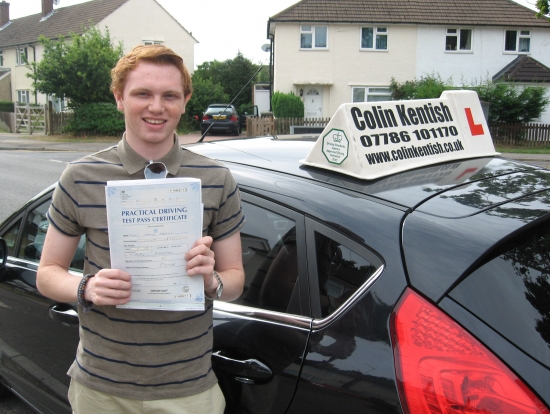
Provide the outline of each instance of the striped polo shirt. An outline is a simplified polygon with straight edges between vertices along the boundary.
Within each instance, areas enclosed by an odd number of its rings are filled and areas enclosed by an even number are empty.
[[[113,306],[93,306],[91,311],[84,313],[79,305],[80,340],[75,361],[68,372],[71,377],[89,388],[125,398],[144,400],[176,398],[198,394],[212,387],[217,381],[211,365],[213,317],[211,301],[206,300],[206,311],[195,312],[119,309]],[[84,273],[95,273],[110,266],[109,242],[106,213],[105,188],[107,180],[144,179],[143,171],[148,161],[133,151],[124,137],[117,145],[80,159],[67,166],[55,190],[48,216],[50,223],[63,234],[76,237],[86,233],[87,240]],[[234,234],[243,226],[244,220],[237,185],[228,169],[215,161],[182,148],[177,140],[170,152],[160,160],[168,167],[169,176],[200,178],[202,183],[202,200],[204,204],[203,236],[209,235],[218,240]]]

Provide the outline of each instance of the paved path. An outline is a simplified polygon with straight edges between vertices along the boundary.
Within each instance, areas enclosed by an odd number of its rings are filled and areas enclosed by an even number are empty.
[[[102,143],[72,142],[60,143],[62,142],[51,142],[40,140],[41,135],[31,135],[12,133],[0,133],[0,150],[28,150],[37,151],[41,150],[46,151],[65,151],[94,152],[105,148],[118,142],[118,138],[113,138],[112,143]],[[527,162],[546,167],[550,167],[550,154],[530,154],[502,153],[501,157]],[[180,135],[180,144],[195,143],[200,139],[200,133],[192,133],[185,135]],[[232,137],[225,135],[219,135],[215,136],[209,135],[205,137],[204,141],[213,141],[227,139]]]

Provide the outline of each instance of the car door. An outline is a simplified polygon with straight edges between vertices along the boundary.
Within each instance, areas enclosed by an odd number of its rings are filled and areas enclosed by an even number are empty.
[[[24,399],[44,413],[57,413],[70,412],[67,397],[69,378],[66,373],[73,361],[78,343],[78,325],[62,324],[49,316],[60,311],[58,304],[42,296],[36,288],[36,273],[46,232],[49,224],[45,215],[51,202],[51,192],[30,205],[4,227],[0,235],[8,244],[8,260],[0,278],[0,376]],[[82,269],[84,254],[82,238],[78,251],[72,264],[72,270],[76,272]],[[73,313],[73,320],[78,321],[74,308],[64,303],[62,312]]]
[[[304,216],[255,196],[243,194],[242,206],[246,219],[246,224],[241,230],[241,237],[246,278],[243,296],[231,303],[216,302],[214,306],[214,331],[213,366],[226,399],[226,413],[284,413],[292,401],[309,335],[310,329],[307,270],[305,245]]]

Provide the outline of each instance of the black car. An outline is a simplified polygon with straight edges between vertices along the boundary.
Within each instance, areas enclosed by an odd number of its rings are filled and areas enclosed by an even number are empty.
[[[242,122],[240,117],[236,109],[233,105],[225,104],[210,104],[203,114],[201,122],[201,134],[219,132],[226,132],[236,136],[240,135]]]
[[[241,231],[246,281],[243,296],[232,303],[215,302],[213,365],[226,399],[228,413],[430,413],[548,413],[550,404],[550,170],[493,156],[442,162],[367,181],[299,163],[310,151],[314,142],[265,137],[192,144],[188,149],[219,160],[230,168],[240,187],[247,224]],[[51,200],[51,187],[28,202],[0,226],[0,236],[7,242],[9,255],[0,280],[0,380],[41,413],[69,413],[67,369],[73,361],[78,340],[78,320],[75,304],[55,303],[37,293],[35,279],[45,224],[43,216]],[[73,264],[76,275],[83,262],[78,256]]]

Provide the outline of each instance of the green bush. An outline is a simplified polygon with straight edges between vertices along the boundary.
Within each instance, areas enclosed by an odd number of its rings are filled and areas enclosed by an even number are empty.
[[[296,96],[293,92],[289,93],[275,92],[272,97],[272,107],[275,118],[304,118],[304,104],[300,97]]]
[[[444,82],[439,75],[432,74],[425,77],[422,77],[418,80],[407,81],[400,84],[393,78],[391,79],[390,88],[393,101],[394,100],[425,99],[438,99],[443,91],[447,90],[458,89],[453,85],[451,80]]]
[[[520,87],[509,83],[495,82],[489,79],[472,85],[465,85],[461,87],[452,86],[451,79],[444,83],[438,75],[430,75],[419,80],[407,81],[403,83],[398,83],[392,78],[390,88],[393,100],[424,99],[435,99],[440,97],[441,93],[445,90],[463,89],[476,91],[480,100],[490,103],[489,114],[489,122],[528,122],[539,117],[545,107],[549,104],[550,100],[546,94],[546,89],[542,87]]]
[[[14,111],[14,102],[10,101],[0,101],[0,112],[8,112],[13,113]]]
[[[109,135],[114,136],[122,134],[125,129],[124,114],[119,111],[114,103],[93,103],[80,106],[74,109],[74,115],[70,123],[65,126],[63,132],[69,132],[80,135],[82,134],[91,135]]]

